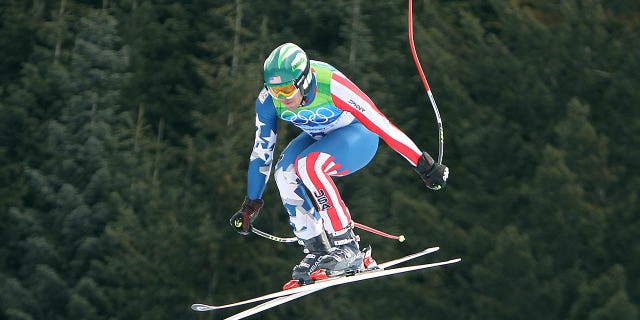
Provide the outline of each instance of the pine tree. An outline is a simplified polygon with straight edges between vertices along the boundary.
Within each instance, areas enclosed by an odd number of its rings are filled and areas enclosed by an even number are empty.
[[[569,319],[637,319],[639,314],[638,311],[638,306],[631,302],[625,289],[625,272],[623,267],[619,265],[614,265],[609,270],[588,282],[580,285],[578,297],[572,306]]]
[[[482,262],[472,267],[474,293],[473,300],[473,314],[479,319],[504,319],[525,318],[534,313],[536,317],[551,318],[561,318],[559,314],[562,298],[556,284],[549,277],[553,275],[550,262],[544,254],[538,257],[532,248],[532,243],[528,236],[524,235],[513,226],[509,226],[497,236],[493,249],[487,253]]]
[[[87,270],[92,260],[100,256],[99,248],[92,244],[101,233],[110,214],[106,201],[111,190],[111,181],[110,155],[117,150],[116,143],[119,138],[116,128],[122,119],[118,114],[118,88],[126,78],[124,72],[127,60],[126,51],[121,48],[115,32],[117,23],[115,19],[101,11],[96,10],[80,20],[81,25],[70,57],[69,80],[62,89],[69,91],[62,95],[70,97],[62,108],[59,118],[49,121],[46,151],[52,157],[35,167],[27,168],[26,172],[31,184],[25,208],[13,210],[17,223],[30,216],[35,227],[31,228],[25,238],[17,238],[17,246],[23,246],[28,254],[20,262],[21,276],[38,301],[38,307],[24,312],[35,316],[53,319],[65,317],[70,290]],[[41,281],[30,281],[32,272],[39,276]],[[53,63],[63,68],[61,60]]]

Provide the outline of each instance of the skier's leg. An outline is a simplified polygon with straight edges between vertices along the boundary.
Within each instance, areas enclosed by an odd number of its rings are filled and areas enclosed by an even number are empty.
[[[339,191],[333,182],[332,177],[346,176],[362,168],[370,162],[374,156],[378,145],[378,136],[368,130],[361,123],[354,123],[350,125],[331,132],[320,140],[310,145],[301,153],[295,161],[295,167],[297,174],[313,196],[324,222],[324,228],[330,234],[344,229],[352,224],[350,212],[341,197]]]
[[[321,218],[316,210],[294,168],[294,162],[300,152],[316,141],[305,133],[303,133],[291,141],[282,154],[276,166],[274,176],[283,204],[289,215],[289,219],[295,235],[299,238],[304,247],[305,257],[292,269],[292,279],[310,283],[310,273],[314,271],[319,258],[329,253],[331,247],[323,227]]]
[[[295,235],[300,239],[309,239],[318,235],[323,231],[321,218],[308,196],[304,187],[295,170],[294,163],[300,153],[316,141],[305,133],[302,133],[289,143],[289,144],[282,153],[275,167],[274,177],[284,206],[289,215],[289,219]]]
[[[330,242],[333,247],[330,253],[318,259],[317,269],[326,269],[328,273],[340,273],[347,269],[355,269],[362,265],[363,254],[359,251],[358,240],[354,233],[350,213],[332,179],[333,176],[344,176],[357,171],[369,163],[375,154],[378,143],[378,137],[366,129],[362,124],[356,123],[332,132],[325,137],[309,146],[298,158],[295,163],[296,170],[305,185],[313,195],[324,223],[324,228],[328,232]]]

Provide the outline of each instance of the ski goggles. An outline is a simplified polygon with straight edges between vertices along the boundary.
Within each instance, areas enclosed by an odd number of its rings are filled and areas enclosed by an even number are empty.
[[[271,96],[277,99],[287,99],[292,97],[295,96],[298,91],[298,88],[292,83],[288,83],[288,84],[273,86],[267,86],[267,89]]]

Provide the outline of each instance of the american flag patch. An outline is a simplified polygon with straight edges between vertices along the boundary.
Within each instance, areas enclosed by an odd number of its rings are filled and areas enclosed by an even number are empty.
[[[272,84],[278,84],[282,83],[281,77],[279,76],[273,76],[269,78],[269,83]]]

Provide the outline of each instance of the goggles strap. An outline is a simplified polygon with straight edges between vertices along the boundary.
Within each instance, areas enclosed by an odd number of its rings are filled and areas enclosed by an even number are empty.
[[[296,88],[300,89],[302,84],[303,84],[304,80],[308,75],[310,70],[310,62],[307,58],[307,62],[304,70],[298,79],[296,79],[294,83],[296,87]]]

